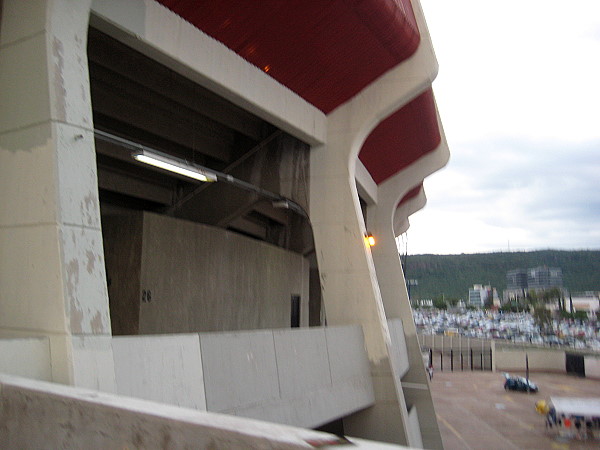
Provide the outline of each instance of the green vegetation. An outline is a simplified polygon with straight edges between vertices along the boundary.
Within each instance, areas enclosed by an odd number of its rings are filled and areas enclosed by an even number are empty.
[[[469,289],[475,284],[489,284],[497,289],[500,297],[506,286],[506,271],[521,268],[525,269],[541,266],[562,268],[564,287],[571,292],[600,291],[600,251],[571,251],[543,250],[545,251],[449,255],[407,255],[405,269],[405,278],[418,280],[418,286],[411,286],[411,297],[415,299],[459,298],[466,299]]]

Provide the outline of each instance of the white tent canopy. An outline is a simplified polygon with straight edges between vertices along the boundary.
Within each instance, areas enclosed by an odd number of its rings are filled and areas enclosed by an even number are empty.
[[[556,411],[557,416],[564,414],[566,416],[600,417],[600,398],[586,398],[564,397],[551,397],[550,401],[553,405]]]

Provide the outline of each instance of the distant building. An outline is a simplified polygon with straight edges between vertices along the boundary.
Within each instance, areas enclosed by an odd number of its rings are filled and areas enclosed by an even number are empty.
[[[525,297],[527,293],[531,290],[538,292],[544,291],[550,289],[557,288],[562,290],[563,286],[562,270],[559,268],[554,268],[543,266],[525,269],[515,269],[507,272],[506,279],[507,283],[507,287],[503,293],[503,300],[506,302]]]
[[[429,308],[433,307],[433,300],[431,299],[415,299],[417,300],[412,300],[412,306],[418,308],[423,308],[421,307]]]
[[[563,285],[562,272],[561,268],[553,268],[542,266],[534,268],[528,269],[527,278],[528,289],[533,290],[537,292],[554,288],[562,289]]]
[[[480,284],[475,284],[472,289],[469,289],[467,304],[467,306],[472,306],[480,308],[484,307],[488,303],[496,303],[497,298],[498,300],[497,290],[489,285],[485,286]]]
[[[521,292],[524,296],[527,289],[527,270],[523,269],[517,269],[513,270],[509,270],[506,274],[506,290],[509,291]]]
[[[600,309],[600,300],[599,293],[595,292],[587,291],[588,292],[573,293],[568,300],[568,308],[572,306],[573,312],[584,311],[589,318],[593,318]]]

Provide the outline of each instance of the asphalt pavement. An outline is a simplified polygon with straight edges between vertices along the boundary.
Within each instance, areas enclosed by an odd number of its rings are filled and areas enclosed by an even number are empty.
[[[545,427],[545,418],[536,412],[535,403],[539,400],[549,400],[551,396],[574,397],[600,397],[600,380],[571,376],[562,374],[530,373],[530,379],[539,386],[539,393],[529,393],[504,391],[504,377],[502,372],[476,371],[436,371],[430,383],[431,391],[445,450],[472,450],[548,449],[559,450],[600,449],[600,441],[568,439]],[[526,375],[514,371],[514,375]]]

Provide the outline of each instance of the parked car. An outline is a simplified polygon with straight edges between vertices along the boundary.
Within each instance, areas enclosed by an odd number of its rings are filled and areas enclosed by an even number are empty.
[[[504,388],[505,390],[509,390],[525,392],[538,392],[539,389],[537,385],[524,377],[518,376],[512,376],[506,372],[504,375],[505,379]]]

